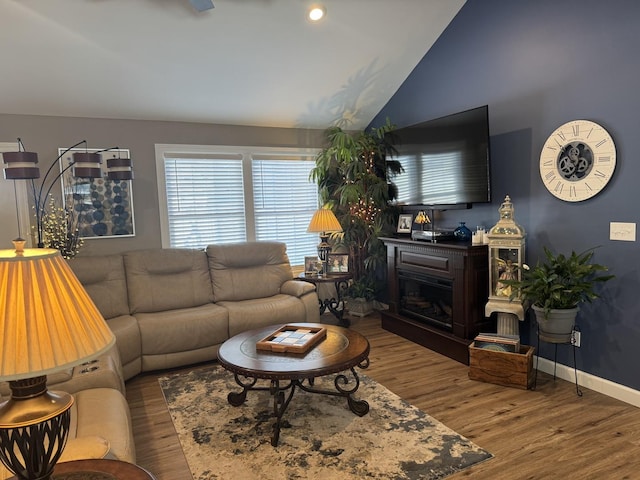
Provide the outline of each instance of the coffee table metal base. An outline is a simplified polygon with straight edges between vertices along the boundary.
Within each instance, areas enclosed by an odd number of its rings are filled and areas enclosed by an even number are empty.
[[[263,391],[269,391],[273,399],[273,415],[276,419],[273,428],[271,443],[274,447],[278,446],[282,422],[282,418],[297,388],[309,393],[345,397],[351,411],[355,414],[362,417],[369,412],[369,404],[364,400],[358,400],[353,397],[360,385],[360,380],[354,366],[350,370],[352,378],[347,377],[347,370],[335,376],[334,383],[335,391],[315,388],[314,378],[285,380],[283,385],[279,379],[271,379],[269,387],[256,387],[257,378],[248,377],[234,373],[235,382],[242,388],[242,392],[230,392],[227,397],[228,401],[232,406],[239,407],[245,402],[248,392],[252,390]],[[357,365],[360,369],[365,369],[370,365],[367,358]]]
[[[368,402],[353,398],[361,383],[355,368],[366,369],[369,365],[369,356],[370,346],[368,340],[356,331],[337,326],[312,323],[293,323],[293,327],[308,328],[323,327],[326,331],[326,337],[304,354],[293,354],[259,350],[255,347],[257,342],[284,325],[272,325],[244,332],[234,336],[223,343],[218,352],[218,360],[223,367],[234,374],[235,381],[243,390],[228,394],[228,402],[233,406],[239,406],[243,404],[250,390],[266,390],[271,394],[273,402],[273,415],[276,419],[273,428],[271,443],[274,447],[278,445],[283,416],[297,389],[312,393],[344,397],[351,411],[363,417],[369,410]],[[335,391],[324,385],[320,389],[315,383],[315,379],[324,378],[330,375],[336,375],[334,382]],[[258,378],[270,382],[258,384]]]

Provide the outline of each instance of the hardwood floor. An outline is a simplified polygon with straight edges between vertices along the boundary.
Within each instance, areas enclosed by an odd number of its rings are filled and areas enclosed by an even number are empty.
[[[640,409],[584,388],[582,398],[577,397],[574,384],[539,373],[536,391],[514,389],[468,379],[468,367],[382,329],[377,315],[363,318],[352,317],[352,327],[367,337],[371,345],[370,366],[365,373],[407,401],[492,453],[494,458],[446,478],[453,480],[465,478],[482,479],[640,479]],[[158,374],[139,375],[127,383],[127,397],[131,409],[138,464],[154,473],[158,480],[192,480],[157,381]]]

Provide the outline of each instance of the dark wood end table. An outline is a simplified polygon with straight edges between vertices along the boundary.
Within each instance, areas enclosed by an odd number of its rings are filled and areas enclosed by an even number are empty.
[[[339,325],[349,327],[350,321],[344,318],[345,303],[342,297],[343,293],[347,289],[349,281],[353,278],[353,274],[345,272],[346,273],[331,273],[323,275],[309,275],[305,273],[301,273],[297,279],[311,283],[317,286],[320,284],[333,283],[336,291],[336,297],[332,297],[323,299],[319,297],[320,314],[322,315],[327,309],[337,318]]]
[[[327,337],[304,354],[280,353],[256,349],[257,342],[283,326],[276,325],[248,331],[232,337],[221,345],[218,354],[219,364],[234,374],[235,381],[242,388],[242,392],[230,392],[227,397],[230,404],[237,407],[243,404],[249,391],[256,390],[269,391],[273,398],[273,416],[277,418],[273,428],[271,443],[274,447],[278,445],[282,417],[297,388],[307,392],[342,397],[346,398],[350,410],[358,416],[363,416],[369,412],[369,404],[363,400],[358,400],[353,397],[359,387],[360,381],[355,366],[365,370],[369,364],[368,356],[370,349],[368,340],[358,332],[337,326],[311,323],[288,324],[303,327],[323,327],[327,329]],[[315,388],[314,378],[344,372],[336,376],[334,383],[335,391]],[[255,387],[258,379],[270,380],[270,387]],[[350,372],[351,378],[346,375]]]
[[[155,477],[148,471],[134,464],[118,460],[104,459],[85,459],[58,463],[55,467],[51,480],[155,480]],[[10,480],[16,478],[12,476]]]

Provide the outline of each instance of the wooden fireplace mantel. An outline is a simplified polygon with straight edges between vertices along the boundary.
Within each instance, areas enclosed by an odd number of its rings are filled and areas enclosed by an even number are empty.
[[[469,361],[468,346],[480,331],[492,331],[491,320],[484,317],[484,307],[488,300],[488,247],[484,245],[473,245],[463,242],[441,242],[435,243],[411,240],[407,238],[381,238],[387,249],[388,286],[389,294],[389,310],[381,313],[383,328],[468,365]],[[425,322],[408,313],[403,313],[401,306],[399,274],[405,273],[445,280],[452,288],[452,326],[448,329]]]

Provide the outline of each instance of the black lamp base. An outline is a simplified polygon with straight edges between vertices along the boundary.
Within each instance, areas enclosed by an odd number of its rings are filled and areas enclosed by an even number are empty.
[[[320,235],[321,241],[317,248],[318,252],[318,256],[322,262],[323,266],[323,274],[327,274],[328,270],[328,258],[329,254],[332,250],[332,246],[328,242],[329,235],[325,233]]]
[[[59,459],[65,446],[69,431],[70,421],[70,408],[74,401],[72,396],[65,392],[49,392],[46,387],[46,375],[22,380],[9,381],[13,396],[0,404],[0,461],[20,480],[46,480],[50,478],[56,463]]]

